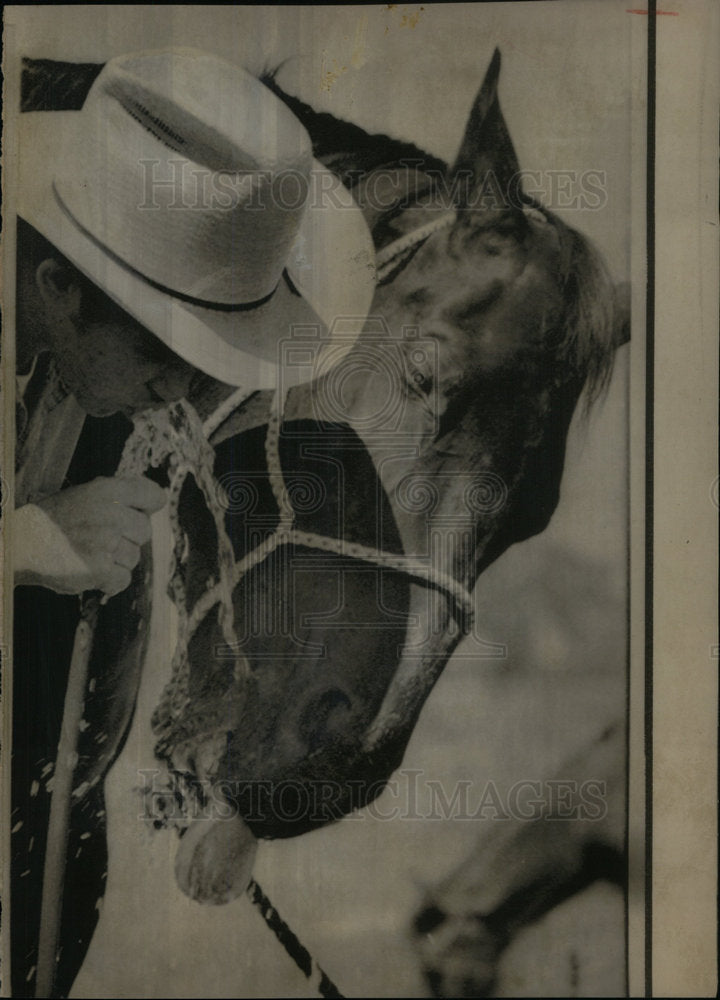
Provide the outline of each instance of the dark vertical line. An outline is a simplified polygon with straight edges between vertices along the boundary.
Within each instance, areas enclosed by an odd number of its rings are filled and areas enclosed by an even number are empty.
[[[656,122],[656,0],[649,0],[648,14],[647,119],[646,229],[647,255],[646,321],[646,380],[645,479],[646,531],[645,546],[645,718],[644,723],[645,757],[645,996],[652,997],[652,928],[653,792],[653,598],[654,474],[654,398],[655,244],[655,166]]]
[[[630,922],[629,918],[630,900],[630,786],[631,764],[631,739],[630,730],[632,715],[631,695],[632,691],[632,597],[633,593],[632,580],[632,473],[631,460],[632,452],[631,429],[631,395],[632,389],[631,366],[629,366],[625,395],[626,417],[626,453],[627,457],[625,506],[626,580],[626,638],[625,661],[626,708],[625,723],[625,796],[624,801],[625,813],[624,850],[625,864],[624,897],[625,981],[625,996],[630,997]]]

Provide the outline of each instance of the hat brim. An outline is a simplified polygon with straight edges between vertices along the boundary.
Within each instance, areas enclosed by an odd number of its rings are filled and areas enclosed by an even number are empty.
[[[316,160],[312,169],[317,175],[313,189],[323,193],[322,199],[312,199],[306,208],[296,246],[302,247],[302,265],[291,258],[286,269],[292,284],[282,279],[271,298],[254,308],[236,310],[209,308],[186,301],[152,284],[101,246],[76,223],[57,198],[52,184],[65,149],[79,137],[81,112],[24,112],[20,117],[18,215],[40,232],[55,248],[130,315],[192,366],[227,384],[255,389],[286,387],[309,380],[343,358],[358,337],[370,309],[375,289],[375,254],[370,232],[357,204],[338,179]]]

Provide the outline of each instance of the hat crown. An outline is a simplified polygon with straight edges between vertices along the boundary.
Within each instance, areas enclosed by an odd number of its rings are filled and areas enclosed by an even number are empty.
[[[218,171],[239,171],[248,169],[249,162],[271,170],[295,166],[299,159],[307,168],[311,154],[311,143],[307,132],[295,116],[259,81],[241,68],[210,54],[189,49],[175,49],[117,58],[106,64],[95,85],[115,100],[148,131],[175,151],[197,164]]]
[[[111,59],[96,79],[81,112],[87,127],[63,161],[63,176],[55,177],[55,189],[62,204],[79,225],[104,248],[147,279],[179,295],[215,304],[247,305],[269,296],[278,284],[300,226],[307,199],[312,162],[311,142],[305,128],[270,90],[244,70],[208,53],[173,49]]]

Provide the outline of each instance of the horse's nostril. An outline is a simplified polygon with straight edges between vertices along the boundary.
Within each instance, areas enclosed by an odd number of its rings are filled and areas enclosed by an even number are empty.
[[[415,919],[414,924],[416,932],[421,935],[430,933],[446,921],[447,916],[445,912],[435,905],[430,905],[423,910]]]

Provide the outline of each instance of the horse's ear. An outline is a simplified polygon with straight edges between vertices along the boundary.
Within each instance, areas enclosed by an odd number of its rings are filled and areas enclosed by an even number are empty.
[[[517,181],[519,166],[514,148],[500,108],[498,96],[498,83],[501,61],[500,51],[496,48],[482,85],[472,108],[458,156],[451,172],[452,179],[458,183],[457,189],[459,196],[458,208],[465,208],[474,195],[501,197],[504,205],[511,201],[513,177]]]

